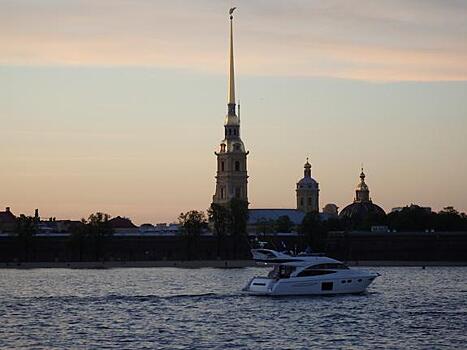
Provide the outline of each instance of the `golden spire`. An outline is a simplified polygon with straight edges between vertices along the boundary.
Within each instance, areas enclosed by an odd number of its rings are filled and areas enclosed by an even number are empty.
[[[229,10],[230,20],[230,59],[229,82],[229,93],[228,100],[229,110],[229,114],[235,114],[235,88],[234,69],[234,65],[233,42],[233,13],[236,8],[237,7],[234,7]]]

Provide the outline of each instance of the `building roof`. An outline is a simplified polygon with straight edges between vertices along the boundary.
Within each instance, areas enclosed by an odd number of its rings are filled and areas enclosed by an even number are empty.
[[[15,223],[16,223],[16,216],[12,213],[8,207],[7,207],[5,211],[0,211],[0,223],[4,224]]]
[[[262,220],[276,220],[282,216],[288,216],[291,221],[296,225],[301,224],[305,215],[302,211],[295,209],[249,209],[249,217],[248,224],[255,224]]]
[[[135,228],[138,227],[134,225],[129,218],[127,218],[118,216],[109,220],[109,224],[115,229],[123,229],[121,228],[127,229],[131,228]]]

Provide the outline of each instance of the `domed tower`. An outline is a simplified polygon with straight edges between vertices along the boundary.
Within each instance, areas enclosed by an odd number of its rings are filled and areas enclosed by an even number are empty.
[[[314,212],[319,212],[319,186],[318,182],[311,177],[311,165],[307,159],[307,160],[304,166],[304,176],[297,184],[296,191],[297,205],[297,209],[305,213]]]
[[[366,183],[365,182],[365,175],[362,167],[360,177],[360,183],[357,185],[356,190],[356,195],[354,201],[355,202],[370,202],[371,200],[369,194],[369,189]]]
[[[230,59],[229,82],[228,105],[228,112],[224,122],[224,138],[220,145],[219,152],[215,152],[217,159],[216,189],[213,198],[213,203],[220,204],[227,204],[231,199],[235,198],[248,201],[247,190],[247,156],[249,152],[245,151],[245,147],[240,137],[240,119],[236,112],[234,73],[233,34],[233,12],[235,8],[229,10],[230,18]]]
[[[360,221],[368,217],[384,217],[385,213],[383,209],[377,205],[373,203],[370,197],[370,192],[368,187],[365,181],[365,175],[362,167],[360,177],[360,181],[356,187],[354,202],[350,204],[343,208],[339,214],[339,217],[353,220]]]

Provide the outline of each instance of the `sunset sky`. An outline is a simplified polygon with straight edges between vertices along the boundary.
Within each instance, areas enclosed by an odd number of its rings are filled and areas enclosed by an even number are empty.
[[[320,184],[320,206],[333,202],[341,208],[352,201],[362,162],[373,201],[389,212],[393,207],[417,203],[438,210],[450,205],[467,212],[467,2],[446,0],[336,1],[261,0],[237,1],[148,1],[0,0],[0,208],[10,206],[15,214],[33,214],[34,208],[40,208],[41,216],[78,219],[98,210],[131,218],[137,223],[173,222],[181,211],[208,208],[214,194],[216,162],[214,153],[223,136],[223,122],[226,111],[227,89],[228,7],[237,6],[235,22],[236,96],[241,100],[242,138],[249,152],[249,198],[252,208],[293,208],[295,204],[295,184],[302,176],[305,159],[310,156],[314,176]]]

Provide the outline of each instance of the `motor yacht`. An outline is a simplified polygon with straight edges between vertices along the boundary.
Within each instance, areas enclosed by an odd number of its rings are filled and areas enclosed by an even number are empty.
[[[315,295],[361,293],[368,287],[379,274],[359,269],[350,268],[340,261],[318,254],[305,255],[305,254],[294,255],[273,250],[267,249],[251,249],[253,258],[256,262],[261,264],[272,265],[273,268],[266,277],[253,277],[243,289],[247,294],[258,295],[269,295],[273,296],[290,295]]]

